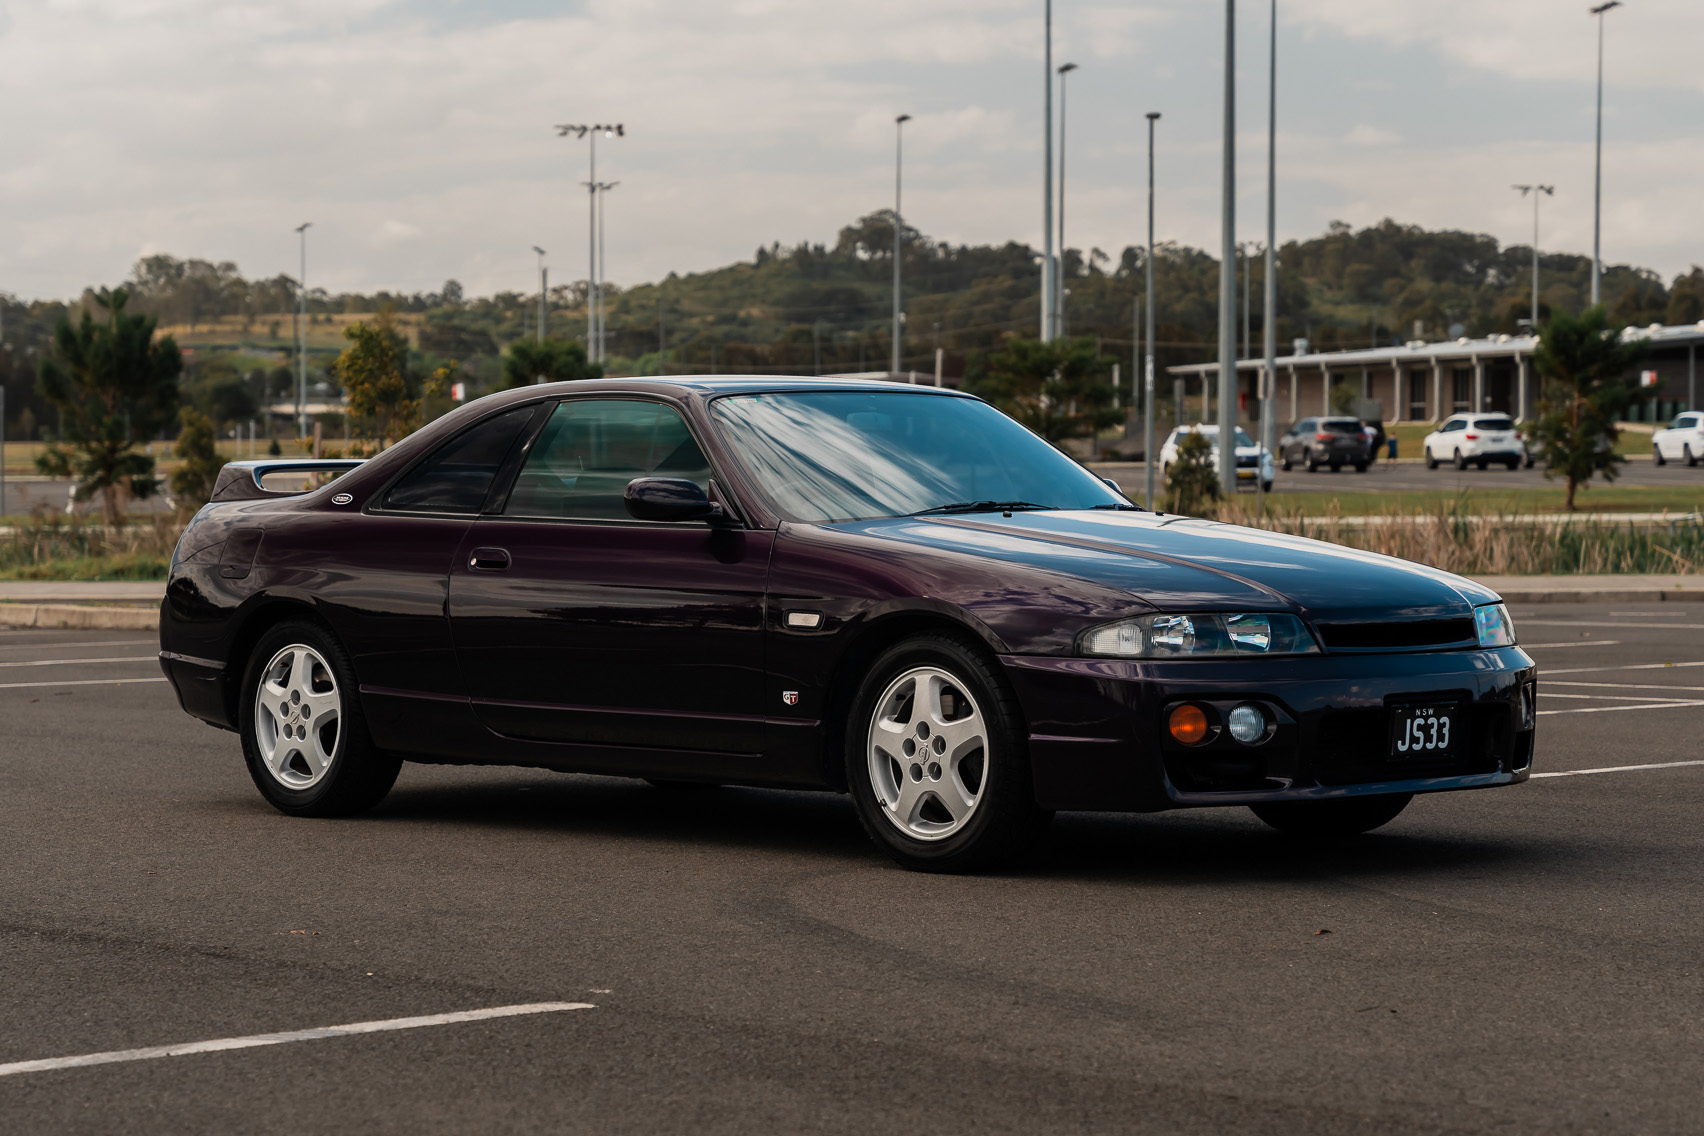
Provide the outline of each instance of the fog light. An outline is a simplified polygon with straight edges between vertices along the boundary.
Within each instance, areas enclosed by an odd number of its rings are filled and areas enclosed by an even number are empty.
[[[1267,731],[1267,722],[1265,714],[1259,707],[1251,704],[1243,704],[1232,710],[1228,718],[1228,727],[1231,734],[1237,741],[1246,744],[1255,744],[1263,739]]]
[[[1206,737],[1208,726],[1206,716],[1202,709],[1196,706],[1187,704],[1176,707],[1169,715],[1168,724],[1170,732],[1175,739],[1185,745],[1196,745]]]

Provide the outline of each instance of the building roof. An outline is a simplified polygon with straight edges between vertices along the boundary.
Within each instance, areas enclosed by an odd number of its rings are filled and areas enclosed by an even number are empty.
[[[1540,339],[1531,335],[1499,335],[1481,338],[1462,338],[1431,343],[1415,341],[1401,346],[1277,356],[1277,368],[1311,369],[1368,366],[1388,367],[1408,362],[1429,363],[1434,360],[1452,359],[1512,357],[1533,354]],[[1704,320],[1695,324],[1667,325],[1653,324],[1643,328],[1627,328],[1623,338],[1645,338],[1655,346],[1681,346],[1704,343]],[[1168,367],[1166,372],[1176,375],[1217,374],[1217,361]],[[1263,359],[1239,359],[1236,370],[1256,372],[1263,366]]]

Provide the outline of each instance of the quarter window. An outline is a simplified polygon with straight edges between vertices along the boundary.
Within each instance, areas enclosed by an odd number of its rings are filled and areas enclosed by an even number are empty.
[[[385,496],[384,508],[398,510],[473,514],[481,509],[495,477],[537,404],[506,411],[471,427],[436,450],[400,479]]]
[[[519,474],[504,512],[510,516],[607,520],[631,520],[625,506],[624,491],[634,478],[653,476],[689,479],[707,490],[710,477],[709,463],[678,412],[671,407],[648,400],[583,399],[560,403],[546,423]]]

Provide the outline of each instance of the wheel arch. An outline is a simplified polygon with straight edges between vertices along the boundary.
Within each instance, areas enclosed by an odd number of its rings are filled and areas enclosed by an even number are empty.
[[[227,650],[225,695],[227,717],[234,729],[239,719],[239,702],[243,677],[246,672],[249,657],[258,641],[276,625],[290,618],[306,618],[318,624],[335,637],[335,632],[311,602],[295,597],[268,595],[261,597],[237,617]]]
[[[924,606],[896,606],[862,621],[836,659],[828,677],[823,721],[821,762],[825,781],[841,791],[846,789],[843,755],[850,711],[866,671],[881,653],[903,640],[932,632],[952,635],[984,653],[994,665],[992,670],[1003,676],[1004,670],[997,657],[1007,649],[997,635],[971,613],[941,603]],[[1020,705],[1014,694],[1013,705]]]

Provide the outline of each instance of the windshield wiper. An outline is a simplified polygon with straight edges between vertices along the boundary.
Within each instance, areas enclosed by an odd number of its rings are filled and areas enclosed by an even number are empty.
[[[1143,511],[1148,511],[1143,507],[1138,505],[1125,503],[1107,503],[1091,506],[1089,508],[1100,510]]]
[[[913,516],[999,511],[1004,512],[1026,510],[1052,510],[1053,506],[1024,501],[1004,501],[982,500],[946,504],[925,509],[909,514]]]

